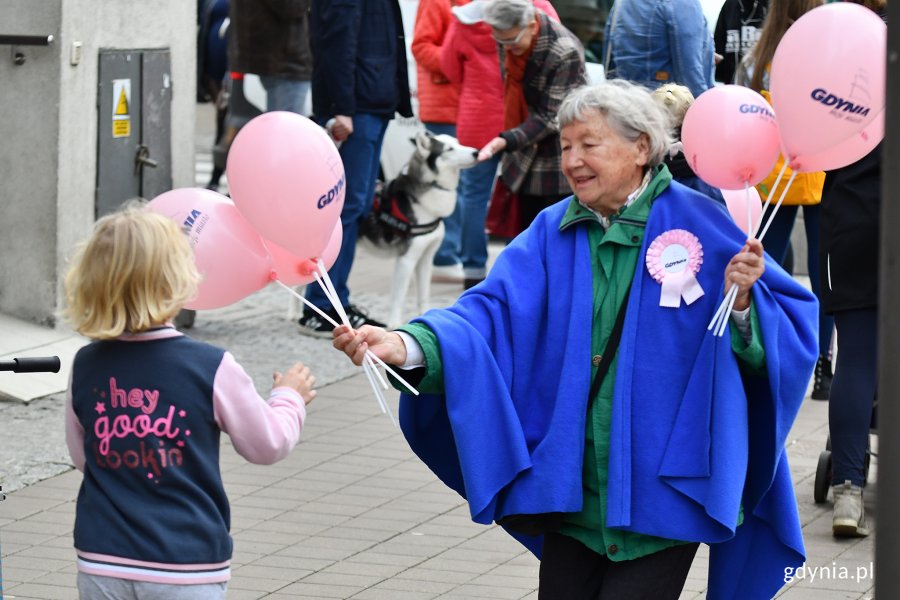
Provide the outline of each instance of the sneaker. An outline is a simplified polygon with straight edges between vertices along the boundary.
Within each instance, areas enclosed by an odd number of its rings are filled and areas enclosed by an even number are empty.
[[[298,322],[301,334],[313,337],[328,339],[332,338],[332,333],[334,326],[315,311],[305,311]],[[337,322],[341,322],[335,310],[325,310],[324,312]]]
[[[303,315],[298,322],[301,334],[326,339],[331,339],[334,326],[315,311],[304,311]],[[344,309],[347,315],[349,323],[353,329],[357,329],[363,325],[370,325],[384,328],[385,324],[370,317],[356,306],[350,305]],[[341,318],[333,308],[323,311],[337,323],[341,323]]]
[[[363,325],[369,325],[382,328],[386,327],[385,323],[373,319],[355,305],[349,305],[345,310],[352,329],[357,329]]]
[[[832,366],[830,359],[820,355],[816,364],[814,372],[814,379],[811,397],[815,400],[829,400],[833,377]]]
[[[457,264],[449,265],[433,266],[431,281],[437,283],[463,283],[465,278],[464,270],[461,263],[455,263]]]
[[[838,537],[864,537],[870,534],[866,521],[861,487],[854,485],[847,479],[843,484],[833,486],[834,501],[833,524],[833,536]]]

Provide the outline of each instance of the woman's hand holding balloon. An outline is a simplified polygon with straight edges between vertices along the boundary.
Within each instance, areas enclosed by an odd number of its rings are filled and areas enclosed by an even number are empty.
[[[382,328],[365,325],[354,331],[344,324],[333,329],[333,347],[345,353],[357,366],[361,366],[365,359],[366,352],[369,351],[386,363],[396,365],[401,365],[407,360],[407,352],[406,347],[401,338],[396,332],[388,331]]]
[[[725,273],[726,288],[737,285],[737,295],[733,306],[734,310],[746,310],[750,304],[750,290],[755,282],[761,277],[765,270],[762,243],[756,239],[748,239],[741,251],[732,258],[726,268]]]

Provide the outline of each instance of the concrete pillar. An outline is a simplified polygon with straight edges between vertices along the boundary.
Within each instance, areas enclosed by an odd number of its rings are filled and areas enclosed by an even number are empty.
[[[73,246],[88,234],[93,224],[97,176],[98,108],[98,57],[100,49],[169,49],[171,54],[172,100],[171,146],[173,183],[176,188],[193,185],[193,152],[196,63],[196,3],[188,0],[8,0],[0,0],[0,35],[54,35],[54,42],[48,47],[19,46],[25,62],[17,66],[11,58],[10,46],[0,46],[0,233],[0,312],[53,327],[62,298],[62,278]]]

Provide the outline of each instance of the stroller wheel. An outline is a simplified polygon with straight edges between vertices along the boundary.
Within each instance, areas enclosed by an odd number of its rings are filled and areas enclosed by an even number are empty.
[[[832,478],[832,454],[830,450],[826,450],[820,453],[817,466],[814,485],[814,499],[815,503],[822,503],[826,501]]]

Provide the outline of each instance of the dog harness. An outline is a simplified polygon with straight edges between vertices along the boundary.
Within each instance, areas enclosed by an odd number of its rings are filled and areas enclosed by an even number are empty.
[[[419,224],[415,222],[412,209],[412,201],[409,195],[398,191],[393,180],[390,184],[376,188],[371,215],[383,226],[387,229],[386,235],[390,237],[407,238],[427,234],[435,231],[441,222],[440,218],[425,224]]]

